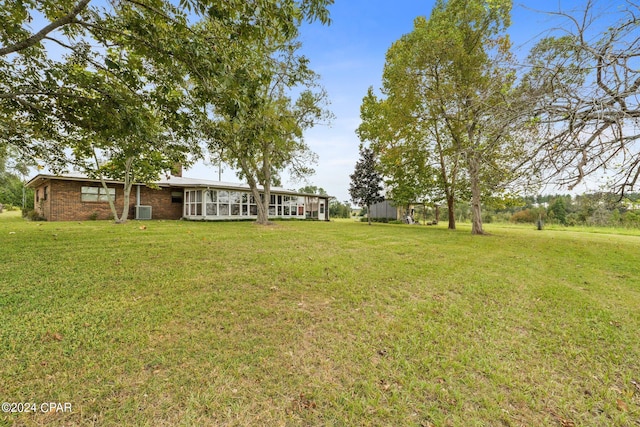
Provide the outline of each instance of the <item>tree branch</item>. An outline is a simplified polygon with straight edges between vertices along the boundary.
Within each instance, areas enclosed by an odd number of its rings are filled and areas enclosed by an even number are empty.
[[[75,18],[82,10],[86,8],[88,4],[91,0],[81,0],[68,14],[52,22],[30,37],[13,45],[0,48],[0,56],[4,56],[16,52],[26,49],[38,43],[46,37],[51,32],[58,28],[76,22]]]

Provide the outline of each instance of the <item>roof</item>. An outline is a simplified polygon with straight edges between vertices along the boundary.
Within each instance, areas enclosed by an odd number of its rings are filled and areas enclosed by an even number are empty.
[[[247,191],[251,188],[245,183],[235,183],[194,178],[170,176],[165,176],[155,183],[160,187],[179,188],[218,188],[237,191],[242,190]],[[75,181],[98,183],[101,179],[91,178],[81,173],[68,173],[59,175],[43,174],[38,174],[27,182],[26,187],[38,187],[43,181],[54,179],[58,180]],[[302,193],[280,187],[271,187],[271,192],[296,195],[309,196],[321,196],[317,194],[307,193]],[[122,181],[106,179],[107,183],[123,184]],[[134,185],[145,185],[142,183],[137,183]],[[263,189],[260,185],[258,188]]]

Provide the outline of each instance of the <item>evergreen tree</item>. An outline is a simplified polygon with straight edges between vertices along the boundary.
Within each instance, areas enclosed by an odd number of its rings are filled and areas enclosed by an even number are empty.
[[[371,204],[384,200],[382,193],[382,177],[376,169],[376,162],[374,153],[371,149],[362,147],[360,150],[360,159],[356,164],[354,173],[350,175],[351,181],[349,192],[354,203],[362,207],[366,207],[369,213]],[[368,223],[371,224],[371,219],[369,215]]]

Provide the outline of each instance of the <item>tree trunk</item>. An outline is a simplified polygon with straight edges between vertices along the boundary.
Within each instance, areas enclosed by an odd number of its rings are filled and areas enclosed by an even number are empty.
[[[367,205],[367,213],[368,225],[371,225],[371,218],[370,205]]]
[[[253,196],[255,200],[257,209],[257,215],[256,224],[263,225],[269,225],[268,212],[270,199],[270,195],[265,191],[261,197],[256,184],[254,180],[250,179],[249,185]]]
[[[480,235],[484,234],[482,223],[481,208],[480,172],[480,167],[479,160],[473,155],[468,157],[469,176],[470,176],[472,199],[471,203],[472,213],[472,234],[476,235]]]
[[[257,216],[256,223],[260,225],[268,225],[269,223],[268,216],[268,212],[269,206],[266,194],[264,194],[264,201],[257,201],[261,198],[258,194],[258,199],[256,199],[257,211]]]
[[[268,142],[263,150],[262,169],[262,182],[264,198],[262,201],[262,210],[258,208],[258,216],[256,223],[260,225],[268,225],[270,224],[268,215],[270,202],[271,171],[270,157],[268,154],[270,148]],[[260,173],[258,176],[260,182]]]
[[[451,193],[447,193],[446,200],[447,198],[448,214],[448,229],[453,230],[457,229],[456,228],[455,207],[455,202],[454,195]]]
[[[448,209],[448,229],[452,230],[456,230],[455,209],[455,200],[453,187],[454,188],[456,184],[458,161],[456,158],[450,177],[447,173],[446,162],[444,154],[437,131],[437,126],[436,129],[436,140],[438,147],[439,158],[442,177]]]
[[[258,182],[255,177],[251,174],[252,170],[246,160],[241,160],[240,164],[241,168],[245,175],[251,191],[254,197],[257,209],[257,213],[256,224],[263,225],[270,225],[268,214],[270,199],[270,182],[266,181],[263,186],[263,196],[261,197],[258,188]],[[266,178],[271,178],[267,173]]]
[[[121,216],[117,222],[120,223],[125,223],[128,219],[129,210],[130,206],[130,196],[133,183],[131,182],[126,182],[124,188],[124,193],[123,208]]]
[[[125,163],[125,171],[123,189],[124,194],[123,205],[123,209],[120,218],[115,217],[116,223],[124,224],[128,220],[128,216],[130,204],[130,197],[131,191],[133,184],[133,174],[132,170],[134,159],[133,157],[128,157]]]
[[[114,218],[114,222],[116,223],[120,223],[120,218],[119,220],[117,209],[116,209],[114,200],[110,195],[107,184],[104,178],[101,175],[100,179],[102,186],[103,189],[105,190],[110,209]]]

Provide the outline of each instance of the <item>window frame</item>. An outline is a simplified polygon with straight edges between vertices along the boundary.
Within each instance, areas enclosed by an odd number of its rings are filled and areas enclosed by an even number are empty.
[[[108,195],[111,195],[114,202],[116,201],[116,188],[112,187],[108,187],[105,191],[105,188],[101,186],[81,186],[81,202],[86,203],[104,203],[109,201]],[[94,189],[98,191],[89,191],[90,189],[92,190]]]

